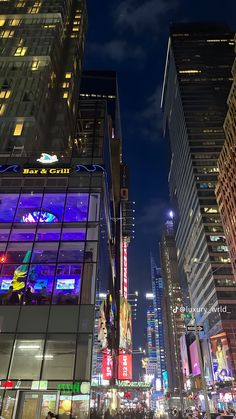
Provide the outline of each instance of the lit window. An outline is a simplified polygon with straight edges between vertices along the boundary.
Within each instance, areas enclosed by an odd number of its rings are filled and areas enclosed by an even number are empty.
[[[14,19],[10,21],[9,24],[11,26],[18,26],[20,23],[20,19]]]
[[[25,5],[25,1],[19,1],[16,6],[18,8],[24,7]]]
[[[6,30],[7,31],[2,31],[0,35],[1,38],[12,38],[14,34],[14,31]]]
[[[39,66],[39,61],[34,61],[32,64],[31,68],[32,70],[33,71],[37,70]]]
[[[25,124],[21,123],[16,123],[13,134],[13,136],[21,136],[23,129],[23,125]]]
[[[72,77],[72,73],[71,72],[67,72],[65,75],[66,80],[67,79],[70,79]]]
[[[204,212],[207,213],[218,213],[218,212],[217,208],[211,208],[213,207],[209,208],[204,208]]]
[[[72,31],[74,32],[79,31],[79,27],[73,27]]]
[[[3,90],[1,91],[0,92],[0,99],[8,99],[10,97],[11,91],[9,90]]]
[[[27,48],[28,47],[18,47],[16,50],[14,55],[17,56],[24,56],[26,54]]]
[[[68,92],[64,92],[63,94],[63,98],[66,99],[68,98]]]
[[[192,74],[201,73],[201,70],[179,70],[179,73],[182,74]]]
[[[63,88],[69,88],[69,82],[64,82],[62,85]]]
[[[5,104],[0,104],[0,116],[2,116],[4,114],[6,106]]]
[[[5,22],[5,19],[0,19],[0,26],[4,26]]]

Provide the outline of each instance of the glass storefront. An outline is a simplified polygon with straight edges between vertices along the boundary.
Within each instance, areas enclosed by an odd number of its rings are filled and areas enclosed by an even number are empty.
[[[94,296],[99,228],[100,206],[100,193],[86,193],[73,190],[57,193],[41,192],[35,191],[0,195],[0,262],[1,266],[0,281],[0,304],[5,305],[19,305],[76,304],[80,303],[94,304]]]

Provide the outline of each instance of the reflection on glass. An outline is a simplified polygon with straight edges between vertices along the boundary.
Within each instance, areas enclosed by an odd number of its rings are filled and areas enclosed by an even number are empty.
[[[23,218],[35,211],[39,211],[41,206],[42,196],[42,194],[26,193],[22,193],[24,194],[21,194],[17,209],[15,218],[15,222],[19,222],[18,223],[22,222]]]
[[[10,241],[32,241],[34,240],[35,232],[35,228],[27,228],[27,226],[23,227],[25,228],[13,228],[10,237]]]
[[[42,337],[36,336],[29,336],[31,335],[23,337],[23,335],[16,339],[15,345],[12,358],[12,362],[10,370],[10,379],[17,379],[19,378],[29,380],[38,380],[39,378],[41,366],[43,351],[43,345],[44,341]]]
[[[89,195],[84,193],[69,193],[67,196],[67,204],[66,202],[64,221],[69,222],[77,222],[86,221],[87,219],[88,205],[88,201]]]
[[[65,227],[62,231],[62,240],[65,241],[84,241],[85,239],[86,233],[86,229],[84,228],[80,228],[76,227],[70,228]]]
[[[60,240],[60,236],[61,230],[60,228],[53,225],[48,224],[47,226],[42,225],[39,224],[37,231],[36,237],[36,241],[58,241]]]
[[[65,197],[65,193],[45,193],[44,196],[42,204],[42,212],[48,211],[52,213],[58,221],[62,221],[64,209]]]
[[[72,380],[73,378],[74,363],[75,353],[75,335],[61,335],[49,335],[46,345],[43,368],[43,380],[51,379],[66,380]]]
[[[11,222],[13,221],[16,208],[18,200],[19,195],[17,194],[13,194],[7,193],[9,194],[0,194],[0,222]]]
[[[66,243],[61,243],[59,252],[58,261],[61,262],[83,262],[84,252],[84,242],[79,243],[69,242],[68,243],[64,242]]]
[[[86,334],[80,334],[78,337],[77,346],[76,367],[75,376],[76,374],[76,379],[87,381],[91,380],[90,379],[91,362],[92,350],[92,335]]]
[[[33,263],[47,263],[56,262],[58,249],[58,243],[43,242],[41,243],[35,243],[32,255],[32,259],[31,259]]]
[[[7,375],[10,359],[13,343],[13,335],[10,335],[0,334],[0,379],[3,379],[7,377]]]
[[[12,391],[6,391],[4,398],[3,405],[2,413],[2,417],[5,419],[12,419],[13,415],[13,411],[15,403],[16,397],[16,391],[10,390]]]

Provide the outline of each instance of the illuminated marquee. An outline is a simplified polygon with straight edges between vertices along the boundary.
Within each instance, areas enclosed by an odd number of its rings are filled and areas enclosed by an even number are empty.
[[[120,351],[120,353],[118,356],[118,379],[121,380],[132,380],[132,354],[125,353],[122,351]]]
[[[23,175],[68,175],[70,174],[72,169],[69,167],[65,167],[67,168],[23,168]]]

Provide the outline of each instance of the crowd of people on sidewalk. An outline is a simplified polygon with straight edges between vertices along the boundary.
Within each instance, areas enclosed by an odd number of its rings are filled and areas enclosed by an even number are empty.
[[[90,419],[137,419],[154,419],[154,412],[155,411],[142,408],[139,408],[135,409],[121,409],[117,411],[115,411],[107,409],[104,413],[100,412],[95,409],[91,409],[90,414]]]

